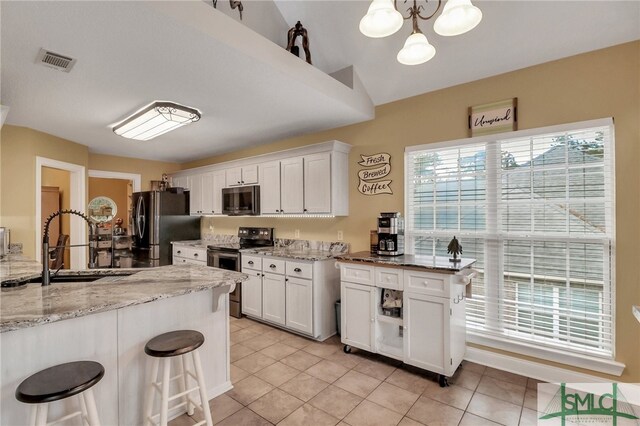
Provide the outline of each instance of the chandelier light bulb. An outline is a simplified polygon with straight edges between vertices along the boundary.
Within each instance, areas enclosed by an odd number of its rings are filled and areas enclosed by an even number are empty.
[[[441,14],[436,20],[434,24],[434,31],[438,34],[444,36],[453,36],[465,33],[476,27],[480,22],[482,18],[482,13],[480,9],[472,5],[471,0],[448,0],[445,5]]]
[[[400,13],[395,8],[392,0],[373,0],[366,15],[361,19],[359,27],[361,33],[368,37],[377,38],[385,37],[395,33],[402,27],[404,19]]]
[[[408,65],[418,65],[426,62],[433,58],[436,52],[435,48],[429,43],[425,35],[420,32],[413,32],[407,39],[403,48],[398,52],[397,59],[401,64]]]

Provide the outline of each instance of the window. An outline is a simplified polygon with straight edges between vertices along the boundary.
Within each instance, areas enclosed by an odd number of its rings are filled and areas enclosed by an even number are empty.
[[[470,333],[493,339],[580,354],[612,359],[614,353],[613,207],[613,126],[610,119],[600,121],[475,138],[443,144],[406,148],[406,232],[407,251],[414,254],[447,256],[446,246],[454,234],[462,243],[464,257],[476,258],[479,273],[472,286],[473,297],[467,300],[467,328]]]

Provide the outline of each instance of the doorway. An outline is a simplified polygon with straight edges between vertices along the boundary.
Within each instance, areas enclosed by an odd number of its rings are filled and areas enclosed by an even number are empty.
[[[48,167],[42,167],[41,198],[41,228],[43,228],[49,216],[57,211],[70,209],[70,194],[71,174],[69,171]],[[71,232],[69,215],[64,215],[56,217],[50,224],[49,233],[50,248],[52,247],[50,258],[50,265],[53,270],[60,269],[70,269],[71,264],[70,259],[70,250],[68,243]],[[54,247],[58,245],[65,245],[68,247],[58,249]]]
[[[68,172],[69,181],[68,196],[68,203],[69,209],[85,212],[86,208],[86,170],[84,166],[36,156],[35,181],[35,249],[37,259],[42,261],[42,236],[44,219],[42,209],[42,199],[43,175],[48,173],[45,168]],[[69,217],[68,227],[69,237],[70,246],[87,244],[87,223],[81,218],[74,215],[64,215]],[[69,261],[65,263],[72,269],[85,269],[87,264],[87,252],[86,247],[72,247],[69,251]],[[50,241],[54,244],[58,241]]]

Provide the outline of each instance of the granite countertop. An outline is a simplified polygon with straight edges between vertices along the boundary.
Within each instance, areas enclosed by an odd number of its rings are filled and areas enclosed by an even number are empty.
[[[344,254],[335,256],[335,260],[349,262],[358,262],[374,264],[384,266],[407,267],[438,271],[439,272],[455,273],[469,267],[475,263],[475,259],[462,258],[460,262],[450,262],[448,257],[414,255],[386,256],[381,256],[373,254],[368,251]]]
[[[172,241],[172,244],[177,245],[185,246],[198,249],[207,249],[207,246],[211,243],[203,240],[186,240],[184,241]]]
[[[268,247],[266,248],[257,248],[241,249],[242,253],[273,257],[279,257],[298,260],[313,261],[319,261],[331,259],[337,256],[339,254],[332,251],[304,248],[272,247]]]
[[[246,280],[247,276],[242,273],[199,265],[182,264],[143,269],[101,269],[81,271],[67,271],[68,275],[100,274],[106,277],[92,282],[53,283],[49,286],[43,287],[37,283],[24,285],[16,288],[4,289],[0,292],[0,332],[4,332],[112,310],[211,289],[228,287],[224,291],[232,291],[236,284]],[[20,276],[26,276],[26,267],[24,269]],[[29,263],[22,259],[18,259],[19,263]],[[128,272],[133,274],[128,276],[121,275]],[[38,262],[30,261],[38,266]],[[36,276],[40,274],[39,269]],[[2,278],[6,279],[3,273]]]

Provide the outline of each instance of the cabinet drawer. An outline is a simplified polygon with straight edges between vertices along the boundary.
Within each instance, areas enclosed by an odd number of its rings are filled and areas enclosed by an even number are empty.
[[[450,292],[449,283],[450,275],[405,270],[404,273],[404,290],[408,292],[425,294],[442,297],[448,297]]]
[[[285,261],[283,260],[268,258],[264,258],[262,265],[262,271],[276,274],[280,274],[285,275]]]
[[[249,269],[256,270],[260,271],[262,268],[262,257],[258,256],[245,255],[243,254],[241,255],[242,263],[242,270]]]
[[[297,277],[301,278],[312,279],[313,271],[313,264],[309,263],[286,261],[286,275],[290,277]]]
[[[173,247],[173,256],[176,257],[187,258],[206,262],[206,249],[200,249],[178,245]]]
[[[194,264],[204,266],[206,266],[206,261],[196,260],[197,259],[184,258],[178,257],[180,258],[175,258],[173,263],[176,264]]]
[[[399,290],[403,290],[403,270],[399,269],[391,268],[385,268],[375,267],[375,283],[376,287],[380,287],[390,289]]]
[[[351,264],[341,264],[341,281],[364,284],[374,286],[374,267],[370,266]]]

